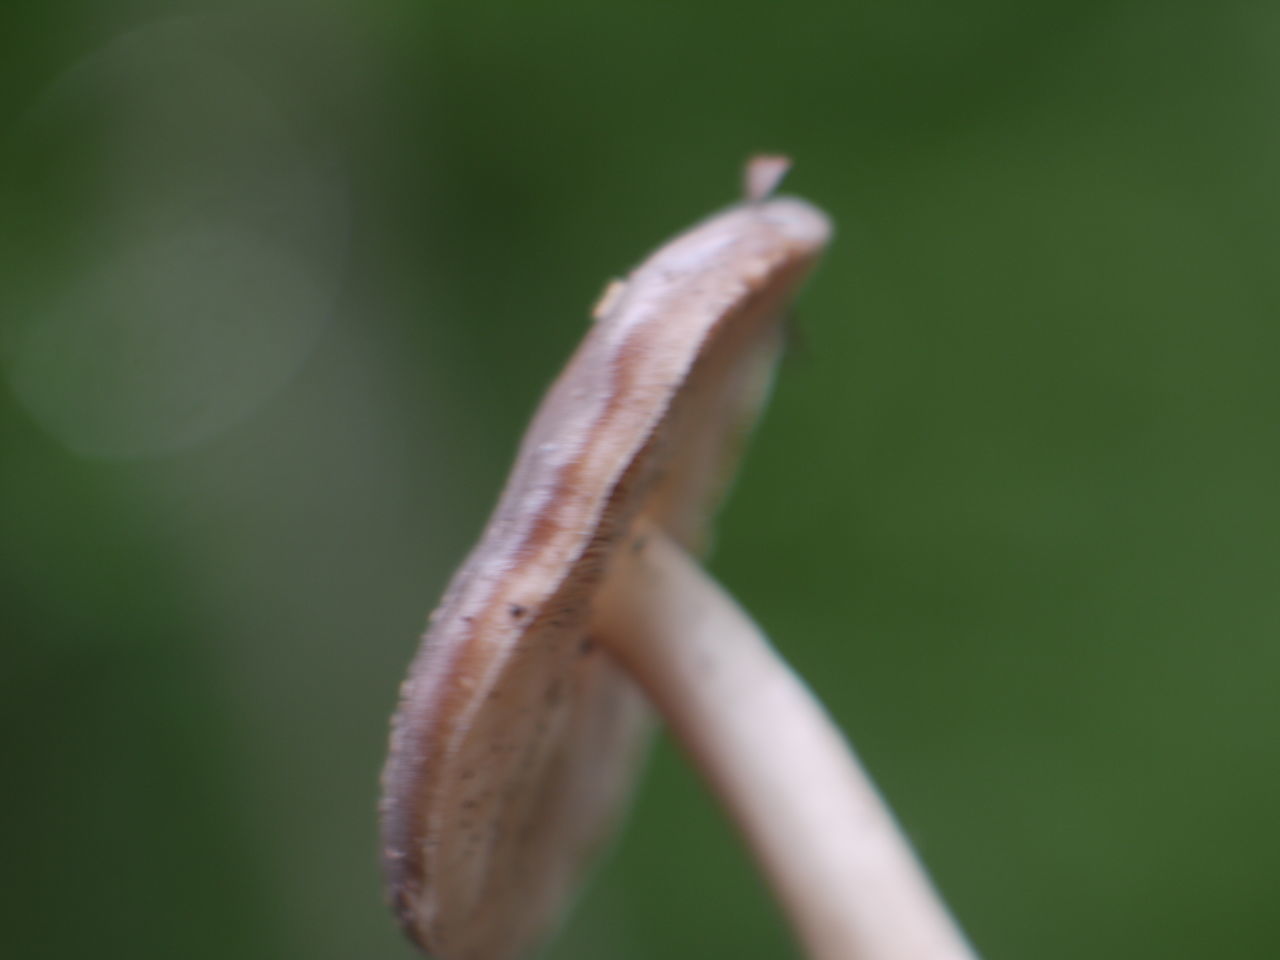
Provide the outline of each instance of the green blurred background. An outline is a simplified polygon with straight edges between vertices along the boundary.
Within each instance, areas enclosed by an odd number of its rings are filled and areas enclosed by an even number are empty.
[[[789,188],[830,210],[841,234],[800,308],[801,331],[723,523],[713,568],[759,617],[851,734],[980,950],[993,957],[1277,956],[1277,700],[1280,276],[1280,5],[1257,2],[943,0],[463,3],[393,0],[246,3],[8,0],[0,8],[0,700],[3,746],[0,952],[18,958],[409,958],[381,900],[373,813],[388,712],[427,611],[485,519],[531,407],[580,334],[602,284],[678,228],[735,198],[740,161],[754,149],[786,150],[798,160]],[[547,958],[787,957],[791,942],[748,860],[674,747],[659,744],[628,828]]]

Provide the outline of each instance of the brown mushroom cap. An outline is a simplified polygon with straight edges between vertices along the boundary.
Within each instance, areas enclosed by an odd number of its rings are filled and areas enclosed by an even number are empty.
[[[535,945],[555,923],[580,874],[620,814],[638,765],[647,723],[642,697],[589,632],[594,592],[634,521],[642,516],[697,553],[705,546],[709,522],[765,393],[780,342],[780,318],[831,234],[827,217],[801,200],[782,198],[736,206],[699,224],[659,249],[607,295],[598,320],[544,400],[523,442],[509,481],[480,541],[450,584],[410,669],[393,726],[382,801],[383,860],[391,897],[404,928],[417,943],[445,960],[505,960]]]

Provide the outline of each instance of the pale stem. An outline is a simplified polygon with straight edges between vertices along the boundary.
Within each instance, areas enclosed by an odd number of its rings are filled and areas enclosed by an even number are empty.
[[[615,559],[597,609],[595,633],[643,687],[740,828],[809,956],[818,960],[971,960],[975,955],[947,911],[879,793],[826,711],[734,600],[677,545],[658,532],[648,532],[637,545],[626,545]]]

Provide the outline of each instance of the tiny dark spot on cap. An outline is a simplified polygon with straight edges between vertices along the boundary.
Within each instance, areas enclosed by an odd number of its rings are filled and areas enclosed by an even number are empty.
[[[516,841],[518,846],[527,846],[530,841],[534,838],[535,834],[536,825],[532,822],[525,820],[518,829],[516,836]]]
[[[632,554],[638,554],[642,552],[647,543],[647,537],[641,536],[632,541],[631,548]]]
[[[554,705],[558,703],[562,695],[562,685],[561,681],[557,679],[548,688],[546,692],[546,702],[550,705]]]
[[[585,656],[591,654],[595,648],[595,641],[589,637],[584,637],[580,644],[579,651],[580,655]]]
[[[525,606],[518,604],[511,604],[509,607],[510,614],[513,618],[518,619],[522,617],[527,613],[527,609]]]

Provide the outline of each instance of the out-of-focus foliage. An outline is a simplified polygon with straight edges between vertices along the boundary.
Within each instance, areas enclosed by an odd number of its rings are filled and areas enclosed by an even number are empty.
[[[0,705],[4,766],[0,942],[10,958],[408,958],[380,899],[373,811],[387,715],[425,614],[485,518],[531,406],[582,330],[598,288],[671,232],[732,199],[742,158],[762,147],[795,155],[792,188],[830,209],[842,234],[799,311],[800,334],[724,521],[714,564],[851,733],[976,943],[988,957],[1271,956],[1280,933],[1271,895],[1276,861],[1280,539],[1277,358],[1280,354],[1280,6],[1248,2],[1006,1],[455,3],[367,0],[248,4],[8,0],[0,6]],[[778,957],[790,942],[747,858],[675,750],[661,745],[625,834],[548,957]]]

